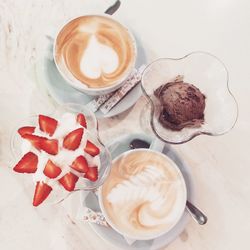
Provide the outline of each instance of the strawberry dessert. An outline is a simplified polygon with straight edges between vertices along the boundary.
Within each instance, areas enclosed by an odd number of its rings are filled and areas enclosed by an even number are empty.
[[[87,123],[84,115],[80,113],[76,115],[71,113],[65,113],[59,120],[39,114],[37,127],[29,126],[19,128],[18,132],[23,139],[22,146],[22,150],[23,156],[13,169],[16,172],[21,173],[32,174],[36,186],[33,199],[33,205],[38,206],[48,197],[53,189],[62,188],[69,192],[74,191],[76,189],[76,184],[88,181],[94,182],[98,180],[98,170],[100,166],[100,158],[99,156],[100,150],[96,144],[96,139],[87,129]]]

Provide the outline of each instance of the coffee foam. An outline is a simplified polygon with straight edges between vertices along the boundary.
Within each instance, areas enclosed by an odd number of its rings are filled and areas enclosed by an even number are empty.
[[[61,31],[56,39],[55,54],[56,61],[60,69],[67,78],[76,82],[80,82],[91,88],[100,88],[109,86],[115,83],[127,75],[135,61],[135,44],[128,31],[121,25],[117,22],[109,18],[101,16],[84,16],[75,19],[67,24]]]
[[[110,47],[100,43],[97,39],[95,35],[92,35],[89,40],[88,46],[86,48],[81,58],[80,67],[82,74],[91,79],[97,79],[101,77],[102,73],[106,74],[110,74],[114,72],[117,68],[119,65],[119,59],[117,54],[115,50]]]
[[[150,151],[134,151],[114,162],[109,176],[102,188],[102,198],[104,207],[108,217],[114,225],[128,236],[142,238],[146,238],[166,231],[172,227],[179,218],[183,211],[186,191],[182,177],[178,171],[173,167],[171,162],[161,155]]]

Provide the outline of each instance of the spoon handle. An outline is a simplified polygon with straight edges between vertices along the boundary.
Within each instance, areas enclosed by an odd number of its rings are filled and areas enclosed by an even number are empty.
[[[186,203],[186,208],[187,210],[190,214],[193,219],[201,225],[203,225],[207,223],[207,219],[208,220],[206,215],[200,210],[191,203],[188,200]]]
[[[118,0],[104,12],[107,14],[112,15],[117,11],[121,4],[122,3]]]

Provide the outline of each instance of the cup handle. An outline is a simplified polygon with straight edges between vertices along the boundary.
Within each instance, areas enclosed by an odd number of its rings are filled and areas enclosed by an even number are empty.
[[[165,142],[164,142],[158,138],[155,138],[151,143],[149,149],[154,150],[160,152],[162,152],[165,146]]]

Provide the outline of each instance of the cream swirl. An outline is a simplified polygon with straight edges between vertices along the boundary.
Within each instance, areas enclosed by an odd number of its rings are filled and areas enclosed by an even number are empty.
[[[185,199],[185,188],[182,176],[172,165],[172,162],[160,154],[150,151],[135,151],[128,154],[114,162],[112,168],[111,173],[102,188],[103,205],[108,217],[114,225],[127,235],[147,238],[165,231],[176,223],[183,211]]]
[[[76,79],[91,88],[97,88],[106,87],[113,84],[128,73],[135,61],[135,45],[129,33],[122,25],[110,18],[102,16],[83,16],[73,20],[63,27],[56,40],[56,46],[55,57],[58,65],[65,74],[71,79]]]

